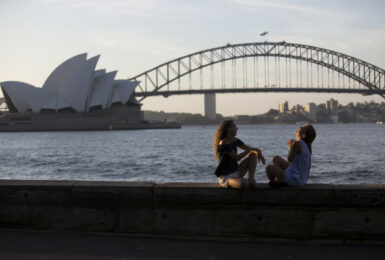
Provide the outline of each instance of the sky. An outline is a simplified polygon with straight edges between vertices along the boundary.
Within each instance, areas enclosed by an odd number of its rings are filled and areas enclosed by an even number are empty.
[[[104,68],[108,71],[118,70],[117,78],[126,79],[173,59],[195,52],[232,43],[260,42],[265,40],[272,41],[283,41],[311,45],[343,53],[361,59],[385,70],[385,18],[384,20],[385,0],[294,0],[290,1],[278,0],[117,0],[0,0],[0,82],[13,80],[26,82],[40,88],[52,71],[65,60],[80,53],[87,52],[89,57],[101,54],[97,68]],[[363,96],[356,94],[327,94],[249,93],[247,94],[220,94],[216,96],[217,112],[226,116],[240,114],[261,114],[272,108],[277,108],[279,103],[287,100],[290,106],[297,104],[304,105],[309,102],[322,103],[333,97],[343,104],[368,101],[385,102],[380,96]],[[182,95],[167,97],[150,97],[143,100],[143,110],[175,112],[204,113],[203,95]],[[269,31],[266,38],[260,37],[260,32]]]

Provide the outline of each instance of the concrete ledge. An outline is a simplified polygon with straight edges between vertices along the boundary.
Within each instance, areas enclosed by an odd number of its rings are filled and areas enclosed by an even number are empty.
[[[268,237],[314,239],[385,240],[385,185],[308,185],[300,188],[288,187],[272,189],[265,184],[259,184],[257,189],[243,191],[224,189],[213,183],[171,183],[156,185],[152,183],[60,181],[38,181],[0,180],[0,227],[5,228],[49,229],[54,230],[133,233],[150,234],[247,237]]]

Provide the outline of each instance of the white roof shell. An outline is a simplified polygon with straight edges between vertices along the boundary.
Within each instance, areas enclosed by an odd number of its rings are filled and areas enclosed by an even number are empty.
[[[87,54],[85,53],[73,57],[67,60],[60,65],[49,75],[42,88],[38,88],[26,83],[14,81],[2,82],[1,85],[19,112],[25,112],[30,109],[34,112],[38,112],[42,109],[51,109],[56,111],[63,108],[72,108],[78,112],[88,112],[90,107],[99,105],[104,109],[108,109],[112,103],[119,102],[123,104],[134,101],[132,95],[139,82],[126,80],[114,80],[117,71],[106,73],[105,69],[94,71],[99,57],[99,55],[87,60]]]
[[[97,62],[100,56],[97,56],[92,58],[84,63],[77,64],[78,69],[73,71],[69,77],[62,81],[60,85],[57,86],[58,95],[62,97],[70,106],[78,112],[85,112],[86,108],[86,103],[89,92],[93,78],[93,73]]]
[[[104,69],[100,69],[102,70],[98,70],[94,71],[94,72],[93,76],[94,80],[98,77],[106,73],[106,70]]]
[[[49,76],[46,80],[43,86],[44,89],[48,89],[56,93],[58,89],[59,86],[63,84],[64,81],[70,77],[71,77],[71,73],[73,73],[73,71],[78,70],[81,65],[86,62],[87,53],[83,53],[83,54],[78,55],[71,58],[67,60],[58,66]]]
[[[107,73],[95,78],[92,89],[91,98],[90,102],[89,103],[89,108],[95,106],[100,106],[104,109],[108,108],[110,98],[112,90],[112,88],[114,84],[114,79],[117,73],[117,71],[112,71],[114,72]]]
[[[29,106],[28,101],[26,96],[23,92],[23,88],[30,85],[26,83],[13,81],[8,81],[10,82],[3,82],[1,85],[4,92],[5,89],[7,96],[11,99],[13,104],[17,107],[18,111],[22,112],[26,112],[27,111]]]
[[[29,84],[23,82],[11,81],[6,82],[2,82],[1,85],[7,93],[18,110],[20,112],[26,112],[29,108],[34,112],[39,112],[42,105],[55,95],[51,92],[44,89],[35,87]]]
[[[116,84],[114,85],[113,90],[111,101],[111,104],[118,102],[121,102],[122,104],[126,104],[130,98],[135,89],[139,83],[138,81],[119,80],[115,80]]]

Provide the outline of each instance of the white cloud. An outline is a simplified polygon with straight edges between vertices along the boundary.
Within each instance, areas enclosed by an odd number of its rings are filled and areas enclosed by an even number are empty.
[[[110,15],[125,15],[141,17],[148,17],[159,16],[168,17],[170,16],[183,18],[185,13],[190,13],[199,11],[196,5],[170,0],[94,0],[81,0],[83,1],[75,0],[35,0],[41,3],[55,5],[65,8],[83,9],[102,13]]]
[[[233,0],[234,2],[244,6],[245,7],[253,8],[262,6],[263,7],[267,7],[281,9],[296,11],[311,14],[318,14],[319,10],[310,7],[292,4],[287,4],[282,2],[264,1],[256,0],[258,1],[252,0]]]
[[[266,29],[270,32],[266,39],[272,41],[279,41],[284,40],[288,42],[307,44],[333,50],[357,57],[381,67],[384,67],[382,46],[385,40],[385,31],[380,27],[370,27],[370,19],[377,19],[366,12],[360,13],[358,7],[342,9],[334,4],[325,2],[321,7],[312,7],[309,2],[303,0],[303,4],[293,3],[288,3],[288,1],[276,0],[269,1],[263,0],[229,0],[252,13],[258,13],[259,16],[263,15],[266,20]]]
[[[296,30],[320,24],[324,28],[333,29],[343,23],[357,19],[359,19],[360,15],[359,13],[353,13],[347,9],[341,12],[341,9],[334,8],[330,5],[326,4],[321,7],[313,7],[304,0],[304,4],[287,3],[289,1],[270,0],[272,1],[258,0],[229,0],[252,13],[253,12],[270,17],[269,23],[275,23],[279,22],[287,27],[291,27]]]
[[[92,11],[96,11],[108,14],[113,14],[117,15],[124,14],[138,16],[151,16],[155,6],[156,1],[148,0],[132,0],[128,1],[120,0],[84,0],[80,1],[74,0],[36,0],[44,4],[49,4],[59,6],[64,8],[85,9]]]
[[[90,44],[96,45],[102,48],[111,48],[118,50],[139,54],[144,54],[147,56],[153,56],[170,59],[190,53],[192,48],[184,40],[173,37],[174,38],[166,37],[159,37],[142,35],[137,33],[132,33],[105,31],[95,31],[91,32],[88,32],[84,37],[88,40]]]

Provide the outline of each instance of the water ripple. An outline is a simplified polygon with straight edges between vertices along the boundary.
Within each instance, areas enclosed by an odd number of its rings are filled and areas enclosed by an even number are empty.
[[[0,148],[0,179],[102,180],[121,181],[148,181],[158,183],[178,181],[189,182],[217,182],[214,172],[217,162],[214,161],[211,145],[216,126],[193,126],[175,130],[115,131],[20,133],[0,133],[2,144]],[[309,183],[383,183],[385,175],[384,168],[385,127],[371,124],[351,124],[347,125],[315,125],[318,135],[313,146],[312,168]],[[298,125],[265,125],[259,126],[239,125],[238,137],[249,145],[261,148],[269,163],[274,155],[287,156],[287,140],[293,137]],[[258,165],[255,177],[258,182],[267,182],[264,165]]]

